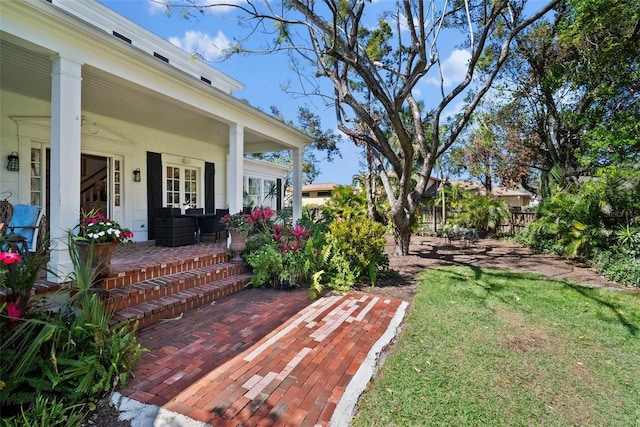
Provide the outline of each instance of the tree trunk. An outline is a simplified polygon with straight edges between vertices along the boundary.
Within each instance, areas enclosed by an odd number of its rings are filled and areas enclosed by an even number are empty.
[[[410,218],[405,214],[406,210],[402,207],[399,208],[394,206],[392,209],[392,213],[395,227],[394,233],[395,245],[395,256],[405,256],[409,254],[409,247],[411,235],[410,222]],[[393,212],[397,209],[401,212]]]
[[[409,247],[411,235],[411,231],[407,228],[404,232],[400,232],[400,230],[396,228],[396,233],[394,237],[395,243],[395,256],[405,256],[409,255]]]

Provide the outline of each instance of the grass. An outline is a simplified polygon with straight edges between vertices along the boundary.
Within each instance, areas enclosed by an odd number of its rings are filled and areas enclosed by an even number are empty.
[[[640,426],[640,296],[617,291],[590,289],[529,274],[465,267],[452,267],[425,271],[420,278],[419,288],[399,339],[361,401],[354,424],[363,426]]]

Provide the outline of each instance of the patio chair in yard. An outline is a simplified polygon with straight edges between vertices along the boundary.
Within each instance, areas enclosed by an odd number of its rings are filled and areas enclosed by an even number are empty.
[[[5,234],[3,237],[3,250],[11,249],[25,257],[30,253],[36,252],[39,242],[39,237],[41,237],[41,227],[43,223],[43,211],[40,206],[22,204],[18,204],[13,207],[13,213],[10,221],[6,228]]]

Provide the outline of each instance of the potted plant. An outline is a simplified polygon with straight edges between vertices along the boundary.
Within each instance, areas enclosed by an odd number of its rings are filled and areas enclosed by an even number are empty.
[[[242,262],[243,260],[240,255],[246,248],[246,242],[248,234],[251,229],[251,219],[250,215],[242,212],[240,212],[233,214],[227,214],[220,220],[221,224],[225,225],[229,231],[229,233],[231,240],[229,244],[229,249],[234,253],[234,257],[230,260],[233,262]]]
[[[128,229],[123,227],[115,221],[108,218],[100,212],[96,210],[92,210],[88,212],[82,211],[80,223],[76,226],[77,234],[73,239],[80,251],[82,257],[86,259],[90,251],[90,246],[92,251],[92,265],[96,270],[99,278],[107,277],[112,273],[111,260],[116,245],[128,242],[134,237],[133,233]]]

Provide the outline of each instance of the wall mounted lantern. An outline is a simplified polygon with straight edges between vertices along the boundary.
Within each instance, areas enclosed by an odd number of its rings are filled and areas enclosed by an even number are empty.
[[[136,168],[133,172],[133,178],[134,182],[141,182],[141,172],[140,168]]]
[[[18,153],[14,151],[8,157],[7,171],[19,171],[19,158]]]

